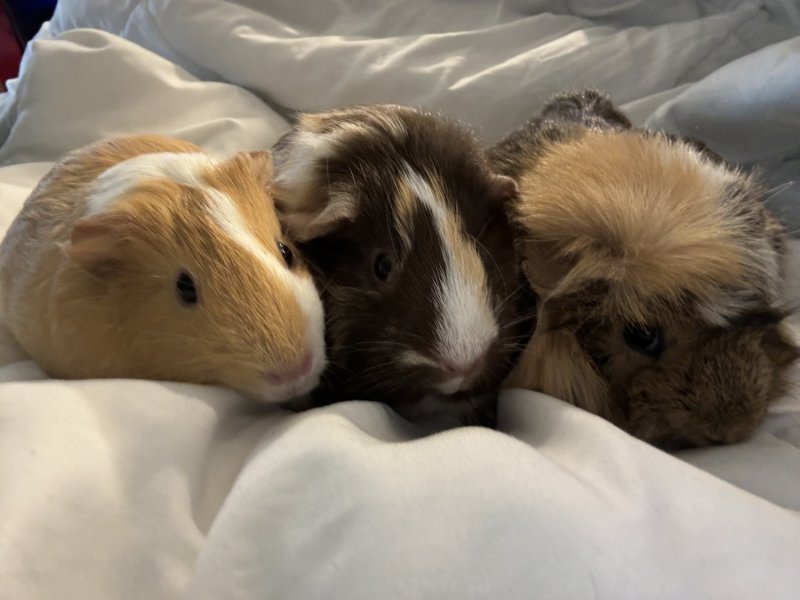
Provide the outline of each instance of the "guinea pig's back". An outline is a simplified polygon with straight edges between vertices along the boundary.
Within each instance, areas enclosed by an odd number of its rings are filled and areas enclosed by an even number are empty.
[[[25,313],[37,313],[46,319],[43,309],[55,274],[61,262],[61,244],[69,239],[72,224],[84,210],[84,198],[92,179],[83,175],[79,178],[78,156],[74,152],[54,166],[37,185],[10,226],[0,246],[0,295],[3,312],[13,333],[18,336],[26,318]]]
[[[102,140],[69,153],[54,165],[31,193],[0,244],[0,296],[3,314],[11,330],[24,347],[28,338],[36,335],[34,331],[47,323],[48,307],[53,287],[58,281],[67,259],[62,245],[69,241],[75,221],[85,214],[87,201],[93,184],[102,173],[117,164],[139,155],[160,152],[196,152],[200,149],[191,144],[159,135],[138,135]]]

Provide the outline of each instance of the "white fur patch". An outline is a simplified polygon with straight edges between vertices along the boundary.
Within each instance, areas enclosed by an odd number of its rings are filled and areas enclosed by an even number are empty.
[[[408,350],[401,353],[397,356],[398,361],[408,366],[426,366],[436,368],[440,367],[435,361],[414,350]]]
[[[454,394],[462,389],[466,380],[465,376],[457,376],[436,385],[435,387],[438,392],[445,395]]]
[[[324,164],[333,153],[336,133],[319,134],[299,129],[294,135],[287,148],[274,155],[279,159],[275,173],[274,185],[284,209],[283,214],[284,224],[292,236],[299,241],[307,241],[326,234],[340,221],[353,217],[357,208],[353,199],[342,194],[330,194],[325,205],[317,205],[318,197],[312,193],[312,188],[316,185],[317,165]]]
[[[102,173],[95,183],[93,192],[87,203],[87,215],[97,214],[112,205],[137,184],[147,180],[167,180],[200,188],[206,184],[200,178],[203,172],[217,165],[218,161],[204,153],[151,153],[137,156],[121,162]]]
[[[408,184],[423,205],[430,210],[442,243],[445,262],[444,270],[439,276],[436,294],[437,312],[436,349],[442,360],[461,365],[470,365],[487,351],[499,332],[487,294],[488,286],[481,261],[474,246],[459,232],[453,236],[458,217],[450,212],[436,196],[430,184],[407,164],[405,178]],[[469,271],[476,272],[475,265],[479,266],[477,270],[482,276],[476,281]],[[443,383],[448,389],[439,390],[443,393],[451,393],[450,387]],[[471,268],[464,261],[475,261]],[[450,244],[458,244],[459,248],[453,248]]]
[[[280,166],[275,171],[275,185],[294,195],[302,196],[315,182],[314,178],[315,168],[319,161],[323,160],[332,155],[334,139],[332,135],[318,134],[303,130],[299,130],[292,134],[291,141],[286,149],[278,153],[281,158]]]
[[[749,308],[754,308],[757,304],[754,300],[741,297],[731,292],[721,292],[714,302],[708,302],[699,305],[698,310],[701,316],[709,325],[717,327],[724,327],[728,325],[733,318],[743,313]]]

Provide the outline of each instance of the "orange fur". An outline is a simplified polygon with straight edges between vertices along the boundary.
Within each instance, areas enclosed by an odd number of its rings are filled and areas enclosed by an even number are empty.
[[[265,394],[264,372],[294,371],[309,353],[314,353],[317,376],[323,365],[321,309],[309,275],[299,261],[285,277],[270,274],[249,250],[234,242],[210,215],[211,200],[203,188],[161,178],[137,181],[131,189],[120,190],[113,203],[98,213],[86,214],[87,200],[95,191],[97,177],[111,167],[141,154],[200,152],[194,145],[158,136],[134,136],[105,141],[71,153],[52,169],[30,196],[0,249],[0,269],[6,313],[16,338],[47,372],[60,377],[133,377],[224,384],[261,399]],[[276,244],[283,237],[268,190],[271,173],[270,156],[241,154],[202,174],[204,184],[231,197],[255,240],[285,268]],[[180,304],[175,287],[176,276],[185,270],[196,282],[201,301],[189,307]],[[310,303],[320,311],[315,322],[302,308],[291,280],[309,293]],[[284,392],[273,390],[276,400]]]

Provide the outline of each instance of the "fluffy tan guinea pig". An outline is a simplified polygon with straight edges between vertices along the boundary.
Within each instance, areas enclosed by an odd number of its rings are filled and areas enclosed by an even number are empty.
[[[543,391],[605,417],[644,440],[669,448],[736,442],[749,436],[761,422],[769,404],[785,391],[787,369],[799,356],[781,302],[784,254],[784,231],[763,205],[766,194],[758,179],[729,165],[702,144],[636,128],[603,95],[588,91],[557,97],[545,107],[543,114],[512,134],[490,152],[494,168],[518,181],[520,193],[515,220],[524,232],[517,246],[527,275],[539,298],[536,331],[506,385]]]
[[[226,160],[214,159],[192,144],[152,134],[108,139],[71,152],[55,165],[30,195],[0,246],[0,279],[4,312],[10,329],[25,350],[50,375],[62,378],[141,378],[225,385],[264,402],[281,402],[312,390],[325,366],[322,305],[307,270],[284,237],[270,196],[271,158],[268,152],[240,153]]]

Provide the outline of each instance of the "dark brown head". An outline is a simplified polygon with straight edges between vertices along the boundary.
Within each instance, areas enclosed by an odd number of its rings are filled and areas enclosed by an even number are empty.
[[[512,179],[493,174],[471,134],[455,123],[405,107],[381,105],[302,116],[296,127],[275,146],[276,200],[292,236],[302,243],[302,250],[314,267],[326,310],[330,366],[326,380],[336,399],[361,398],[382,400],[397,405],[430,394],[465,394],[497,387],[508,371],[515,353],[524,343],[525,323],[519,319],[525,285],[514,257],[511,227],[505,211],[518,192]]]
[[[638,437],[663,446],[687,446],[734,442],[748,436],[762,420],[768,404],[782,392],[785,370],[799,355],[779,306],[783,244],[782,229],[763,207],[764,191],[757,179],[732,168],[701,145],[670,136],[633,129],[603,96],[589,92],[555,99],[542,116],[495,149],[494,161],[517,176],[521,194],[516,220],[525,232],[518,244],[528,279],[541,298],[536,333],[507,384],[542,390],[611,419]]]

